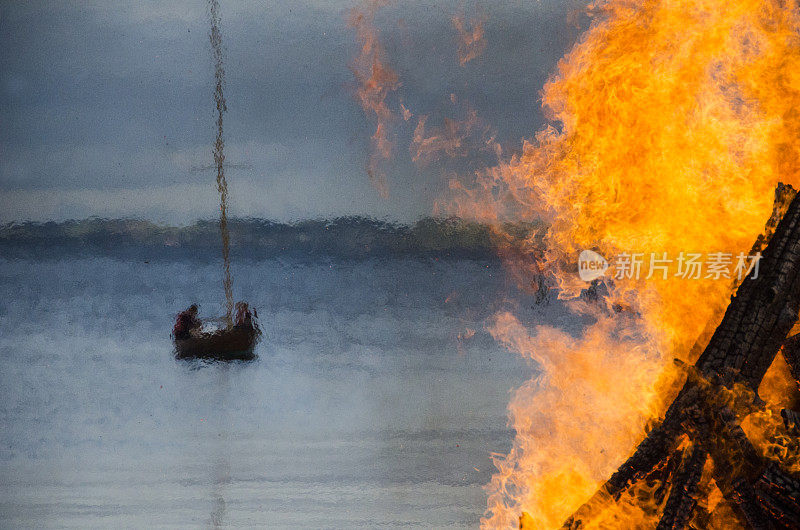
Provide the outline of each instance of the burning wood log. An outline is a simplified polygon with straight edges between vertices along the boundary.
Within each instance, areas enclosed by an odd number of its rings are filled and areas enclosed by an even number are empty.
[[[713,464],[713,478],[725,498],[736,510],[742,522],[753,528],[800,528],[800,479],[762,458],[750,442],[740,426],[740,421],[759,406],[757,388],[778,352],[782,352],[796,380],[800,372],[800,336],[786,337],[797,321],[800,308],[800,197],[790,186],[778,185],[774,214],[754,246],[755,251],[764,248],[758,276],[746,278],[733,296],[723,318],[695,365],[687,371],[687,381],[659,424],[652,429],[633,454],[587,503],[565,522],[564,528],[577,529],[590,522],[596,509],[616,500],[626,488],[664,466],[688,436],[691,445],[678,453],[678,465],[667,466],[668,472],[663,481],[670,489],[658,529],[681,529],[688,524],[696,508],[702,471],[709,456]],[[797,425],[797,414],[786,409],[783,414],[786,425]]]
[[[789,367],[793,379],[798,386],[797,388],[800,389],[800,333],[798,333],[789,338],[784,345],[781,352]]]
[[[681,466],[674,476],[672,488],[657,529],[662,530],[681,528],[688,522],[697,504],[697,495],[704,464],[708,457],[708,452],[699,444],[689,448],[690,453],[688,457],[682,459]]]

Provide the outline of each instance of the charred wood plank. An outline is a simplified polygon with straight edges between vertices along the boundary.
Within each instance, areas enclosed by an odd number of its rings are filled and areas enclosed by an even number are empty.
[[[743,281],[732,298],[723,318],[695,365],[697,373],[703,378],[732,389],[734,383],[742,383],[755,392],[778,351],[796,322],[800,308],[800,198],[795,194],[776,226],[763,253],[757,278],[750,276]],[[579,528],[584,518],[591,518],[591,506],[598,500],[608,496],[615,497],[632,482],[642,477],[674,450],[679,436],[684,430],[685,413],[698,403],[704,393],[698,387],[697,382],[690,377],[668,410],[662,422],[650,432],[634,453],[601,488],[594,497],[565,522],[564,528]],[[714,458],[715,467],[720,466],[720,476],[737,498],[737,503],[745,514],[751,525],[758,527],[766,518],[755,509],[751,510],[751,480],[733,481],[734,474],[727,481],[723,458]],[[739,441],[739,432],[734,430],[728,433]],[[740,488],[732,486],[741,482]],[[776,190],[776,204],[779,195]],[[750,457],[750,451],[743,447]]]
[[[740,285],[720,324],[695,365],[706,378],[718,378],[727,383],[742,382],[755,390],[797,319],[800,307],[800,201],[795,197],[777,227],[764,252],[757,278],[748,277]]]
[[[800,436],[800,414],[792,410],[788,409],[781,409],[781,415],[785,426],[788,432],[796,436]]]
[[[786,473],[774,464],[769,464],[755,483],[754,488],[756,496],[769,514],[771,520],[782,528],[793,529],[800,528],[800,479]]]
[[[708,457],[707,450],[696,444],[686,450],[690,453],[684,457],[680,467],[674,475],[673,484],[661,518],[656,530],[681,530],[686,526],[697,504],[699,485],[704,465]]]
[[[789,366],[790,372],[794,380],[796,385],[800,386],[800,332],[787,339],[781,351],[784,358]]]

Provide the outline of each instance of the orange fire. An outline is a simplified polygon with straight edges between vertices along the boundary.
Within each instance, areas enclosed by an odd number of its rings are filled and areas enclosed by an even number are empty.
[[[622,253],[702,253],[747,253],[771,213],[774,187],[780,181],[799,187],[800,156],[800,11],[796,0],[645,0],[601,0],[590,5],[593,24],[561,62],[543,92],[543,103],[551,123],[510,160],[475,176],[473,182],[453,181],[449,212],[496,223],[500,232],[503,221],[542,219],[547,225],[544,254],[529,266],[550,276],[576,313],[587,315],[594,321],[576,337],[547,325],[526,326],[523,315],[497,314],[489,330],[510,349],[537,361],[542,371],[515,392],[508,409],[516,435],[510,454],[496,457],[497,472],[489,485],[484,528],[517,527],[521,514],[532,528],[556,528],[594,493],[643,438],[649,421],[660,416],[682,376],[672,359],[694,362],[705,330],[717,323],[731,293],[731,279],[678,279],[675,275],[604,280],[609,292],[596,304],[578,296],[588,286],[576,273],[577,254],[588,248],[610,259]],[[615,527],[652,527],[655,514],[641,499],[623,497],[597,524]],[[533,254],[541,244],[532,237],[521,248]]]
[[[370,0],[361,8],[353,9],[348,24],[355,29],[361,48],[360,53],[350,66],[357,81],[357,99],[365,112],[376,120],[376,130],[371,139],[372,149],[367,169],[371,181],[383,198],[388,198],[388,183],[381,167],[382,162],[390,159],[392,152],[392,143],[389,132],[390,123],[395,118],[386,101],[388,95],[400,86],[398,75],[385,63],[385,51],[380,41],[378,32],[374,24],[375,15],[378,9],[388,4],[388,0]]]
[[[466,155],[465,145],[468,138],[479,125],[477,112],[470,108],[466,118],[462,121],[445,118],[443,126],[426,130],[428,115],[420,116],[414,132],[410,149],[413,162],[418,163],[427,163],[442,155],[452,158]]]
[[[445,117],[441,126],[428,126],[428,114],[419,115],[409,148],[412,161],[421,166],[427,166],[443,159],[455,159],[482,152],[494,154],[499,160],[502,154],[501,145],[496,141],[492,130],[478,115],[477,111],[466,102],[458,98],[455,94],[450,93],[450,102],[456,111],[462,115],[462,119]]]
[[[472,20],[468,27],[464,17],[460,15],[457,15],[452,18],[453,27],[457,30],[459,36],[458,43],[458,54],[460,66],[463,66],[482,55],[487,45],[484,28],[485,18],[477,18]]]

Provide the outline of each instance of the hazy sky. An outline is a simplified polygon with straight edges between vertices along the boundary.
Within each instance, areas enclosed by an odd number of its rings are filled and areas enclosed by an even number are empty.
[[[360,3],[325,1],[237,2],[220,0],[227,83],[225,126],[232,215],[287,220],[361,214],[393,220],[409,220],[428,214],[452,171],[468,171],[487,161],[485,152],[412,164],[409,146],[419,116],[428,115],[427,128],[441,126],[444,119],[462,120],[472,108],[489,135],[495,134],[506,153],[519,148],[522,137],[531,137],[542,124],[539,91],[561,56],[580,34],[568,14],[581,4],[545,0],[497,2],[433,1],[398,1],[378,12],[375,25],[386,50],[386,62],[397,72],[401,85],[388,102],[395,112],[401,102],[414,114],[406,123],[399,114],[391,127],[396,149],[386,171],[390,195],[384,200],[370,184],[365,170],[374,126],[354,98],[355,79],[348,66],[359,52],[354,30],[347,26],[348,13]],[[216,216],[217,200],[211,152],[214,137],[213,72],[205,1],[116,3],[64,2],[4,2],[0,11],[0,221],[137,216],[174,224]],[[487,44],[484,54],[461,67],[457,50],[458,35],[451,17],[484,18]]]

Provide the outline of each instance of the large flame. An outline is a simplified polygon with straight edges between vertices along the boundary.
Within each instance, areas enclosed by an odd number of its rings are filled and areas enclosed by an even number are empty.
[[[498,470],[490,485],[484,527],[515,527],[522,512],[534,528],[556,528],[584,502],[630,453],[644,435],[647,422],[659,416],[675,388],[674,358],[693,363],[699,348],[691,348],[719,318],[731,292],[731,279],[682,279],[672,276],[609,281],[599,303],[587,302],[578,295],[588,286],[574,271],[579,251],[590,248],[609,258],[621,253],[653,253],[747,253],[771,212],[774,188],[779,180],[797,186],[800,142],[800,12],[795,0],[653,0],[643,1],[607,0],[592,4],[593,25],[561,62],[542,93],[544,106],[552,123],[524,145],[521,155],[478,175],[474,183],[454,182],[456,195],[451,212],[497,222],[541,217],[548,224],[543,259],[534,266],[553,277],[563,298],[573,299],[574,311],[590,315],[594,322],[576,337],[545,325],[530,329],[509,313],[498,315],[489,330],[512,349],[539,362],[542,372],[513,394],[509,415],[517,434],[510,454],[496,459]],[[644,525],[652,513],[625,514],[620,506],[606,519],[618,527]],[[540,244],[532,237],[528,248],[532,253]],[[620,524],[621,515],[635,518]]]

